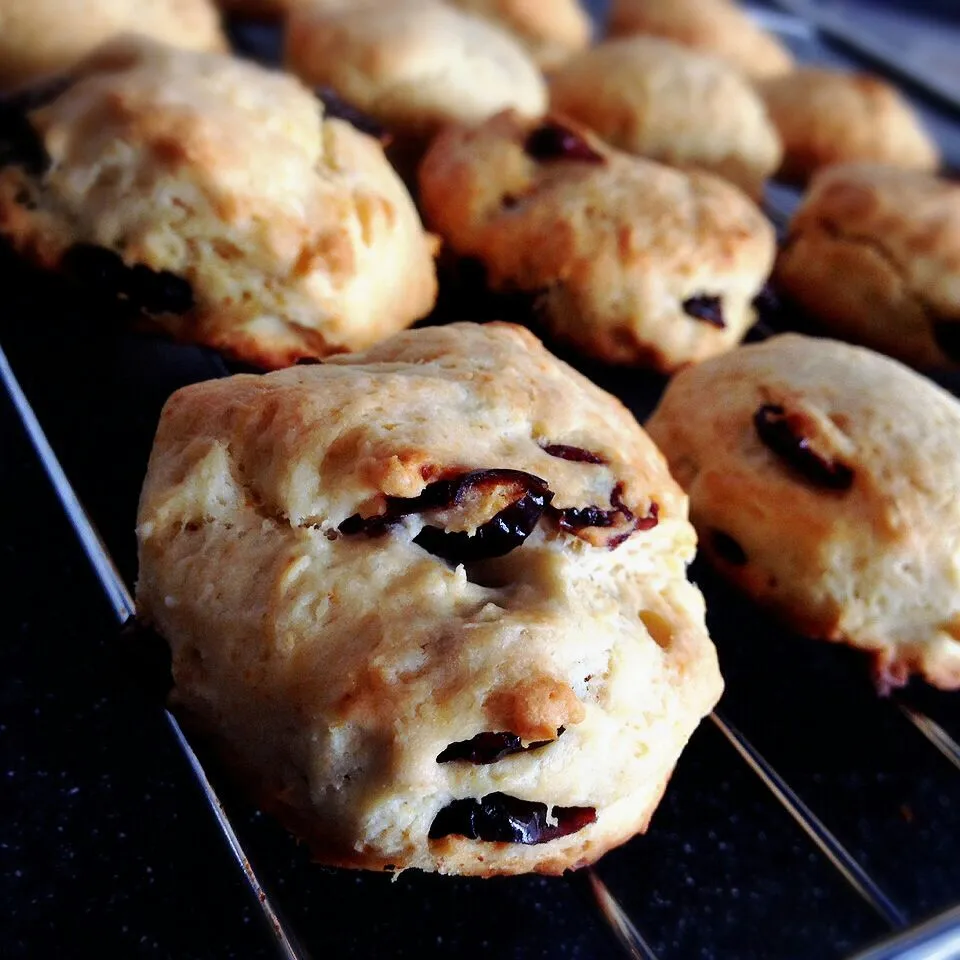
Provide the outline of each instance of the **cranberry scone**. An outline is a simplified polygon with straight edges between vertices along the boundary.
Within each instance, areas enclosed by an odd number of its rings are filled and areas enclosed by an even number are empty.
[[[270,367],[371,345],[428,313],[435,299],[434,239],[425,233],[409,194],[387,160],[379,142],[339,119],[327,119],[322,102],[295,78],[225,55],[181,50],[143,38],[123,37],[102,47],[50,92],[47,102],[17,112],[8,106],[0,112],[0,235],[33,265],[67,276],[89,295],[102,294],[179,339],[204,344],[259,366]]]
[[[735,347],[755,319],[754,301],[774,264],[774,228],[753,202],[734,185],[701,171],[684,172],[610,148],[581,127],[563,118],[526,119],[507,111],[476,127],[450,127],[434,140],[419,170],[420,202],[426,219],[455,255],[482,263],[491,290],[531,295],[541,321],[554,337],[607,362],[647,366],[667,372]]]
[[[213,0],[69,0],[0,0],[0,90],[16,88],[68,70],[102,44],[118,34],[132,31],[175,46],[195,50],[226,51],[228,47]]]
[[[960,370],[960,183],[923,172],[876,164],[861,163],[831,166],[818,173],[790,222],[787,238],[777,259],[776,285],[832,334],[873,348],[919,368]]]
[[[646,428],[667,457],[674,476],[688,492],[703,551],[723,574],[804,634],[847,643],[872,653],[880,689],[904,684],[913,673],[944,689],[960,689],[960,462],[960,405],[954,397],[899,363],[860,347],[792,334],[780,336],[682,372],[671,383]]]
[[[588,864],[646,827],[685,742],[722,692],[716,654],[705,627],[703,597],[684,575],[696,547],[685,495],[668,473],[664,459],[623,406],[553,357],[524,329],[502,324],[456,325],[403,332],[370,350],[261,376],[246,375],[189,386],[170,398],[161,419],[139,507],[138,615],[168,640],[172,650],[175,708],[215,744],[253,790],[326,863],[358,868],[423,870],[476,875],[555,872]]]

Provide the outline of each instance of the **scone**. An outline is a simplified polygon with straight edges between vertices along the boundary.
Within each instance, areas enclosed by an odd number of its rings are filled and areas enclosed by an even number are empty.
[[[896,362],[857,346],[786,334],[682,372],[671,383],[646,428],[667,457],[674,477],[687,489],[703,552],[728,578],[804,634],[850,644],[872,653],[881,689],[903,684],[913,672],[945,690],[960,688],[960,504],[960,406],[950,394]]]
[[[591,39],[592,31],[591,19],[579,0],[447,0],[460,9],[489,19],[506,29],[522,43],[542,69],[549,70],[558,66],[575,53],[587,47]]]
[[[124,38],[104,46],[72,74],[68,85],[48,104],[23,115],[2,114],[0,152],[0,235],[33,264],[65,274],[84,287],[96,286],[178,338],[211,346],[254,364],[269,367],[370,345],[428,313],[435,298],[434,240],[425,233],[408,193],[386,160],[379,143],[340,120],[325,120],[321,102],[294,78],[224,55],[183,51],[140,38]]]
[[[734,186],[707,174],[682,172],[610,149],[571,122],[554,118],[531,122],[506,112],[475,128],[452,128],[439,135],[424,158],[419,179],[421,206],[429,223],[457,255],[481,261],[491,289],[533,295],[541,321],[555,337],[607,362],[644,365],[666,372],[734,347],[754,320],[753,302],[773,263],[775,243],[772,227],[752,202]]]
[[[0,0],[0,90],[10,89],[69,69],[103,42],[120,33],[132,31],[187,49],[222,51],[228,47],[221,30],[217,12],[211,0],[71,0],[67,4],[56,0]]]
[[[470,874],[557,873],[586,864],[645,828],[686,740],[722,692],[716,657],[705,627],[702,596],[684,575],[696,547],[685,498],[653,445],[622,405],[551,356],[525,330],[507,325],[458,324],[404,332],[366,352],[257,377],[246,375],[186,387],[171,398],[162,416],[140,503],[138,611],[172,645],[175,708],[216,743],[262,801],[307,841],[319,860],[341,866]]]
[[[960,185],[925,173],[869,164],[830,167],[817,175],[790,225],[787,240],[778,258],[776,277],[778,286],[835,335],[872,347],[920,368],[960,369]]]
[[[411,156],[418,159],[429,139],[442,127],[453,122],[476,123],[503,109],[512,108],[526,116],[537,116],[546,108],[546,85],[538,68],[520,44],[503,30],[478,17],[469,15],[435,0],[359,0],[346,6],[323,3],[294,11],[289,18],[286,42],[286,64],[309,84],[327,86],[383,124],[396,139],[397,165],[406,172]]]
[[[777,39],[756,25],[739,5],[731,0],[612,0],[609,23],[610,36],[641,34],[657,35],[720,57],[752,78],[770,77],[788,73],[793,67],[793,56]]]
[[[802,183],[821,167],[848,162],[877,162],[909,169],[932,171],[940,164],[939,150],[908,102],[893,86],[874,76],[806,66],[785,76],[764,80],[758,86],[772,121],[783,139],[784,159],[780,174],[783,179]]]
[[[636,36],[602,43],[570,61],[550,78],[551,108],[588,126],[617,148],[679,167],[697,167],[731,180],[755,198],[762,196],[764,183],[779,168],[782,152],[779,138],[755,89],[737,70],[716,58],[657,37]]]

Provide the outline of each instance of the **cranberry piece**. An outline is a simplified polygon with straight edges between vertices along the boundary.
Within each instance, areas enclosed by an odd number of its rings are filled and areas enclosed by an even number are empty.
[[[557,824],[550,824],[547,819],[548,809],[546,804],[519,799],[497,791],[478,800],[468,799],[455,800],[438,812],[429,831],[429,839],[437,839],[450,835],[460,835],[473,840],[531,845],[547,842],[576,832],[597,821],[594,807],[554,807],[552,812]]]
[[[186,313],[194,306],[194,298],[192,288],[188,281],[168,271],[155,271],[140,263],[129,268],[117,252],[92,244],[78,243],[70,247],[64,254],[61,265],[67,275],[94,293],[112,299],[122,298],[134,309],[150,313]]]
[[[956,321],[938,321],[933,324],[933,333],[935,341],[940,348],[951,360],[960,363],[960,318]]]
[[[509,755],[539,749],[556,741],[550,740],[532,742],[524,748],[518,735],[508,732],[481,732],[469,740],[455,742],[446,747],[436,758],[438,764],[457,761],[466,761],[475,765],[484,765],[494,763]],[[563,734],[565,727],[560,727],[557,732],[557,739]]]
[[[476,471],[451,479],[428,484],[416,498],[387,497],[385,513],[369,518],[353,515],[342,522],[337,529],[347,535],[363,533],[369,536],[379,536],[405,516],[437,509],[446,509],[460,505],[468,493],[478,488],[514,487],[516,499],[476,529],[472,536],[462,531],[449,532],[427,524],[413,540],[428,552],[452,563],[466,563],[505,555],[520,546],[534,529],[553,496],[545,481],[538,477],[521,471],[503,469]]]
[[[588,450],[575,446],[563,444],[549,444],[541,447],[548,455],[568,461],[602,465],[608,462],[605,458]]]
[[[744,566],[748,561],[748,556],[738,541],[725,532],[718,530],[713,530],[710,535],[712,548],[719,558],[734,566]]]
[[[657,525],[659,518],[659,505],[652,502],[648,515],[637,518],[622,499],[623,484],[618,482],[611,492],[611,509],[607,510],[597,506],[562,508],[550,508],[550,514],[562,529],[574,533],[587,528],[605,528],[615,526],[625,521],[630,524],[629,528],[608,540],[608,548],[613,549],[619,546],[635,532],[639,530],[649,530]]]
[[[91,244],[77,243],[66,250],[61,261],[61,267],[71,278],[96,292],[112,297],[125,289],[127,268],[119,254],[112,250]]]
[[[755,428],[760,439],[767,447],[813,485],[834,490],[847,490],[852,486],[854,475],[850,467],[838,461],[826,460],[812,449],[809,439],[798,433],[782,405],[764,404],[756,411],[753,418]]]
[[[604,163],[604,157],[595,150],[576,132],[555,121],[547,121],[535,129],[527,136],[524,147],[527,154],[538,161],[567,160],[594,163]]]
[[[722,330],[726,326],[723,314],[722,299],[718,296],[701,295],[689,298],[682,303],[682,308],[689,316],[707,323]]]
[[[373,137],[384,144],[390,140],[390,136],[384,127],[376,120],[339,96],[331,87],[319,87],[314,90],[316,97],[324,103],[324,113],[326,117],[344,120],[361,132]]]
[[[142,264],[137,264],[130,269],[127,292],[131,300],[145,312],[157,314],[162,313],[184,314],[194,307],[194,297],[192,287],[188,281],[166,270],[155,271]]]
[[[41,177],[49,168],[51,160],[41,139],[29,121],[27,114],[55,99],[69,86],[70,81],[61,78],[43,84],[37,85],[17,94],[0,99],[0,166],[19,165],[32,175]]]

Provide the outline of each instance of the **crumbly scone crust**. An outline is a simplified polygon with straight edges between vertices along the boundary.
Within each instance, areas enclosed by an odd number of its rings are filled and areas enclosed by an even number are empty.
[[[881,685],[899,685],[915,672],[943,689],[960,688],[960,475],[955,452],[960,440],[960,406],[950,394],[898,363],[860,347],[790,333],[681,372],[671,383],[646,428],[669,459],[672,473],[688,492],[702,550],[723,574],[804,634],[848,643],[872,653]],[[841,464],[852,472],[849,486],[832,489],[812,482],[761,440],[753,418],[765,404],[782,408],[794,431],[824,463]],[[738,544],[743,557],[725,548],[717,532]]]
[[[756,25],[740,6],[730,0],[613,0],[610,12],[609,32],[611,36],[642,34],[658,35],[684,45],[712,53],[731,63],[748,76],[759,79],[788,73],[795,66],[791,53],[779,40]]]
[[[537,116],[546,109],[547,91],[541,72],[517,40],[483,18],[463,12],[436,0],[365,0],[359,3],[314,5],[293,11],[288,22],[285,56],[289,68],[311,84],[331,87],[346,100],[378,120],[397,138],[424,144],[438,129],[452,122],[476,123],[508,107],[526,116]]]
[[[68,4],[56,0],[0,0],[0,90],[19,86],[70,69],[102,43],[118,34],[132,31],[184,49],[226,52],[228,45],[220,26],[219,16],[211,0],[72,0]]]
[[[779,176],[787,180],[804,183],[816,170],[835,164],[854,162],[875,162],[924,171],[934,171],[940,163],[939,150],[909,103],[895,87],[875,76],[814,67],[802,67],[784,76],[764,80],[757,85],[783,141],[784,159]]]
[[[778,169],[783,155],[780,140],[755,89],[735,68],[714,57],[655,36],[632,36],[600,44],[571,60],[551,77],[551,108],[588,126],[617,148],[677,167],[697,167],[731,180],[755,198],[762,196],[764,182]]]
[[[960,185],[929,174],[873,164],[852,164],[828,168],[815,177],[806,196],[791,220],[787,240],[779,256],[776,271],[777,285],[837,335],[859,342],[921,368],[959,369],[958,337],[946,340],[954,345],[952,355],[944,351],[937,333],[954,329],[960,337]]]
[[[404,332],[363,354],[339,356],[321,365],[196,384],[173,395],[162,416],[140,504],[138,610],[172,644],[177,706],[217,739],[256,784],[259,795],[327,862],[370,868],[397,867],[483,875],[534,870],[551,874],[588,863],[645,827],[683,745],[722,688],[699,591],[684,578],[696,544],[683,496],[655,447],[620,403],[549,355],[529,332],[507,325],[457,325]],[[414,497],[446,472],[507,467],[546,479],[558,508],[613,502],[613,487],[637,517],[656,513],[658,521],[616,543],[603,528],[574,534],[543,518],[522,546],[498,559],[458,566],[445,563],[412,542],[425,518],[410,517],[381,536],[345,535],[339,528],[352,514],[375,515],[389,497]],[[456,835],[427,840],[433,817],[452,800],[495,792],[557,806],[595,806],[597,822],[539,846],[483,842]],[[512,730],[528,743],[562,727],[565,732],[547,746],[484,765],[436,762],[441,751],[482,731]],[[578,463],[546,452],[550,444],[582,445],[595,459]],[[459,517],[465,530],[486,516]]]
[[[56,269],[71,246],[88,243],[117,252],[127,265],[141,264],[185,278],[192,286],[195,306],[184,315],[162,314],[154,322],[181,339],[207,344],[260,366],[282,366],[302,356],[318,356],[366,346],[427,314],[435,298],[434,241],[423,230],[413,202],[376,141],[338,120],[324,120],[321,102],[294,78],[227,56],[182,51],[138,38],[123,38],[104,46],[75,72],[72,84],[50,104],[29,113],[29,121],[50,157],[50,167],[40,175],[15,165],[0,169],[0,230],[19,252],[44,268]]]
[[[420,203],[428,223],[458,255],[480,259],[492,289],[525,291],[537,296],[541,315],[552,334],[610,362],[646,364],[666,372],[734,347],[754,320],[753,301],[772,267],[775,250],[773,227],[751,201],[734,186],[706,173],[679,171],[610,149],[575,124],[556,120],[588,145],[600,162],[534,159],[525,149],[528,136],[541,125],[506,112],[475,128],[452,127],[436,137],[419,170]],[[720,297],[725,326],[719,327],[687,314],[682,305],[690,298]]]

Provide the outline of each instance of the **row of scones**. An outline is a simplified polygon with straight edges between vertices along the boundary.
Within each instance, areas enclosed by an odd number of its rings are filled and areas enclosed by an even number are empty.
[[[947,690],[960,687],[959,471],[960,407],[926,377],[867,348],[796,334],[741,348],[768,284],[821,333],[865,344],[924,370],[960,365],[960,187],[938,176],[939,152],[902,95],[877,78],[802,67],[731,0],[613,0],[607,39],[595,41],[577,0],[230,0],[230,15],[281,19],[287,72],[230,55],[215,7],[202,0],[101,1],[80,26],[50,3],[0,0],[0,239],[36,273],[101,315],[215,349],[258,370],[178,390],[163,412],[140,503],[138,616],[171,644],[176,707],[325,863],[484,875],[579,868],[646,828],[684,744],[723,691],[701,593],[685,576],[698,544],[722,575],[800,632],[868,650],[881,690],[919,676]],[[646,433],[619,402],[548,352],[528,330],[502,323],[411,326],[424,319],[459,319],[477,299],[494,314],[512,302],[548,338],[578,356],[673,377]],[[809,185],[781,248],[760,203],[771,177]]]

